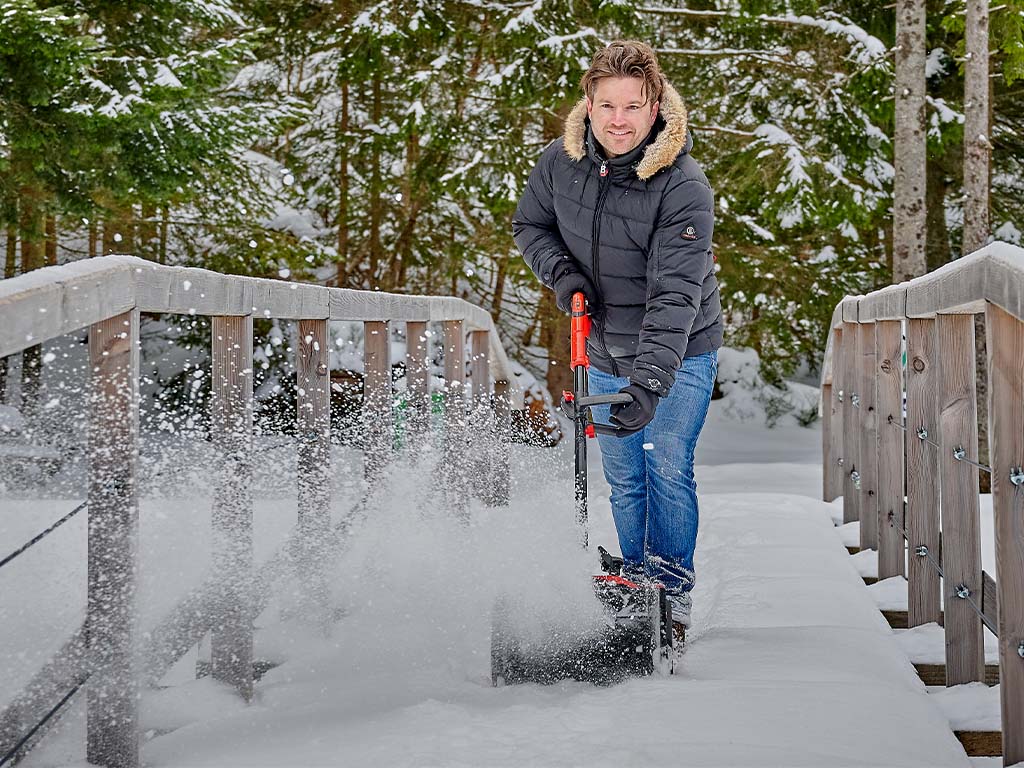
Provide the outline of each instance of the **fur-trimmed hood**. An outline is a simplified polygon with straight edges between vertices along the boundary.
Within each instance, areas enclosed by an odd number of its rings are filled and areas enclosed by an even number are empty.
[[[666,84],[660,103],[659,116],[664,124],[654,141],[647,145],[643,152],[643,156],[636,168],[637,177],[644,182],[659,171],[672,165],[678,155],[688,147],[688,117],[686,108],[680,96],[671,85]],[[586,97],[579,101],[565,121],[564,130],[564,147],[568,156],[578,163],[586,154],[587,116]]]

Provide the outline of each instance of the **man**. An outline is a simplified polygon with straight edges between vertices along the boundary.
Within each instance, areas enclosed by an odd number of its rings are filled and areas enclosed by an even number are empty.
[[[598,419],[641,430],[627,439],[599,436],[604,474],[611,488],[611,505],[627,577],[655,579],[664,586],[672,606],[675,634],[681,641],[690,622],[698,509],[693,471],[694,449],[707,413],[717,369],[717,350],[722,344],[721,308],[712,252],[714,196],[703,171],[689,154],[692,146],[685,107],[676,91],[667,83],[652,49],[641,42],[617,41],[598,51],[580,83],[585,95],[566,120],[564,136],[547,147],[532,172],[512,223],[515,242],[537,277],[556,293],[557,306],[568,313],[573,293],[585,293],[595,321],[589,344],[591,394],[628,392],[634,401],[595,412]]]

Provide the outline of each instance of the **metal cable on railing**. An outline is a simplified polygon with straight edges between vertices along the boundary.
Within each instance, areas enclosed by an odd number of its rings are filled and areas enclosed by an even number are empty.
[[[968,586],[961,583],[955,587],[954,594],[957,598],[966,600],[970,606],[988,629],[998,636],[997,628],[984,613],[971,597],[972,593]],[[916,556],[925,558],[926,562],[934,569],[941,579],[945,580],[945,575],[941,565],[932,555],[927,546],[918,544],[913,551]],[[898,522],[894,513],[890,511],[888,515],[888,520],[900,533],[905,541],[910,542],[909,534]]]
[[[54,531],[88,506],[88,501],[84,501],[52,525],[0,560],[0,568],[8,564]],[[286,447],[292,447],[305,441],[296,439],[259,449],[249,454],[250,457],[256,457]],[[312,442],[316,440],[318,436],[315,432],[306,437],[306,441]],[[151,478],[159,477],[163,472],[154,473]]]
[[[981,470],[991,474],[992,470],[989,466],[978,463],[966,457],[966,450],[961,446],[956,446],[952,451],[954,460],[965,462],[974,466]],[[916,433],[918,438],[924,442],[929,444],[938,449],[942,447],[932,440],[928,439],[928,432],[924,427],[920,427]],[[893,416],[889,415],[887,420],[890,425],[905,432],[909,431],[906,427],[901,424],[897,423]]]
[[[48,528],[37,535],[0,561],[0,567],[3,567],[37,543],[88,506],[88,501],[82,503]]]
[[[73,687],[54,707],[50,709],[42,719],[38,722],[4,755],[0,759],[0,768],[16,757],[18,753],[29,741],[56,713],[60,711],[77,691],[84,685],[84,680]]]

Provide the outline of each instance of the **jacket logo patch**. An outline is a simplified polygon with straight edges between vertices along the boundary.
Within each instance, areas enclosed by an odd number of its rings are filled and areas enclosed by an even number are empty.
[[[698,236],[694,227],[688,225],[681,235],[682,239],[692,240],[696,240]]]

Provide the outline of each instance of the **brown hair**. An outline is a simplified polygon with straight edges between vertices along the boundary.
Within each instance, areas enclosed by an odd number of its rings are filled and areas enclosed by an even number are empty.
[[[644,85],[644,91],[649,103],[660,101],[665,87],[665,78],[653,49],[646,44],[638,41],[626,41],[616,40],[596,52],[589,68],[581,80],[581,86],[586,96],[592,100],[599,80],[610,77],[626,77],[642,79]]]

